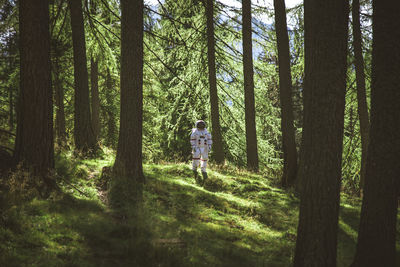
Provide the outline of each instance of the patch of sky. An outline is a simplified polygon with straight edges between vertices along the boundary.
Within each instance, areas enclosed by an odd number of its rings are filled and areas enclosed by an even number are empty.
[[[273,30],[274,21],[273,12],[273,0],[252,0],[253,9],[258,9],[258,12],[253,12],[253,48],[253,60],[257,60],[257,58],[265,52],[261,44],[266,41],[274,41],[264,34],[266,30]],[[241,1],[237,0],[216,0],[217,4],[222,4],[225,8],[218,19],[217,24],[222,24],[227,20],[233,21],[233,26],[237,31],[241,31],[241,20],[240,11],[242,7]],[[228,48],[225,51],[234,57],[241,56],[243,48],[241,41],[236,41],[232,44],[228,44],[239,53],[237,53]],[[153,11],[157,11],[160,3],[164,3],[164,0],[145,0],[145,4]],[[289,32],[296,27],[298,22],[294,16],[288,15],[288,24]],[[300,0],[285,0],[287,10],[297,6],[303,2]],[[160,20],[160,15],[154,12],[151,16],[157,20]],[[224,80],[230,80],[226,78],[224,76]],[[265,12],[259,11],[265,9]]]
[[[241,1],[235,0],[217,0],[217,2],[222,4],[226,6],[227,7],[225,11],[229,14],[233,16],[234,16],[235,12],[235,10],[240,9],[241,9],[242,6]],[[266,8],[270,10],[274,9],[273,8],[273,0],[253,0],[252,3],[254,5],[261,8]],[[286,8],[290,9],[298,5],[303,2],[300,0],[285,0]],[[148,6],[155,7],[159,5],[159,1],[163,4],[164,0],[145,0],[144,3]],[[268,23],[271,19],[270,17],[266,15],[267,16],[261,16],[261,20],[268,24],[272,23],[273,22]]]

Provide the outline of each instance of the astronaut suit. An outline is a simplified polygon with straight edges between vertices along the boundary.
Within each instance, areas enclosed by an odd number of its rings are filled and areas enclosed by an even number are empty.
[[[209,150],[211,152],[212,139],[211,135],[205,127],[205,122],[201,120],[196,122],[195,127],[192,131],[190,138],[190,142],[192,147],[192,168],[196,181],[199,182],[198,177],[197,168],[200,162],[201,171],[203,178],[202,184],[207,178],[207,174],[206,170]]]

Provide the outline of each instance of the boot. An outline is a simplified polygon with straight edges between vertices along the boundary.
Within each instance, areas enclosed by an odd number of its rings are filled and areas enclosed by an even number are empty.
[[[203,186],[205,182],[205,181],[208,177],[207,172],[201,172],[203,177],[202,184],[201,185]]]
[[[194,175],[194,180],[195,178],[196,183],[199,183],[199,176],[197,170],[192,170]]]

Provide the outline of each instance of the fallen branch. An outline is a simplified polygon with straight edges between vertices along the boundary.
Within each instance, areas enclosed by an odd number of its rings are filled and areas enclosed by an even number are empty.
[[[165,246],[169,247],[173,246],[180,247],[185,247],[187,246],[186,242],[178,238],[172,238],[170,239],[156,239],[152,242],[154,246],[161,247]]]
[[[88,198],[90,198],[90,196],[84,192],[79,189],[68,181],[63,177],[59,175],[56,175],[57,178],[59,178],[68,185],[70,186],[77,191],[82,195]]]

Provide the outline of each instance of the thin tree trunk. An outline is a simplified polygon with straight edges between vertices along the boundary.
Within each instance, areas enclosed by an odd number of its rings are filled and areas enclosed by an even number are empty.
[[[243,38],[243,62],[244,84],[245,106],[246,137],[247,168],[253,171],[258,171],[259,165],[258,159],[257,136],[256,131],[255,110],[254,87],[252,48],[252,37],[251,14],[251,0],[242,0],[242,13],[243,24],[242,28]]]
[[[391,5],[384,1],[375,1],[373,3],[373,34],[372,57],[371,116],[370,143],[368,149],[365,182],[357,248],[353,266],[399,266],[396,262],[396,224],[398,208],[398,198],[400,190],[400,166],[399,162],[400,154],[400,107],[399,103],[400,97],[400,31],[400,7],[396,4]]]
[[[11,85],[9,88],[9,128],[11,132],[14,130],[14,106],[13,93],[13,89]]]
[[[359,0],[353,0],[352,5],[353,33],[353,42],[355,61],[356,78],[357,88],[357,92],[358,112],[360,123],[360,129],[362,149],[361,167],[360,176],[360,188],[362,189],[364,184],[366,167],[367,152],[369,140],[369,118],[367,101],[366,92],[365,80],[364,65],[364,61],[362,53],[362,41],[360,23],[360,14],[359,16],[360,5]]]
[[[299,221],[294,262],[294,267],[323,266],[327,267],[336,266],[337,238],[342,154],[346,79],[346,74],[348,3],[344,0],[329,0],[325,1],[313,0],[305,0],[304,4],[305,24],[305,66],[303,139],[300,165],[298,177],[301,183],[300,194],[301,195]]]
[[[284,187],[293,185],[295,181],[297,173],[297,153],[295,139],[295,134],[293,120],[292,85],[291,87],[292,82],[290,66],[290,62],[289,41],[287,29],[285,4],[284,0],[274,0],[275,16],[275,23],[277,39],[279,72],[280,97],[281,111],[281,124],[282,138],[284,162],[284,168],[281,183]]]
[[[110,69],[107,69],[106,86],[105,91],[107,106],[106,110],[108,119],[107,122],[107,130],[106,141],[106,145],[110,146],[115,149],[117,136],[116,117],[113,110],[114,110],[114,104],[112,91],[113,89],[113,83],[110,71]]]
[[[56,124],[56,132],[57,140],[59,144],[62,144],[66,142],[66,128],[65,119],[64,96],[64,90],[60,77],[60,68],[58,59],[58,55],[56,55],[56,57],[54,67],[54,72],[55,78],[54,80],[55,84],[55,88],[56,120],[55,118]]]
[[[210,92],[211,114],[212,127],[213,145],[213,158],[217,164],[224,164],[224,155],[222,138],[220,122],[219,117],[219,110],[218,95],[216,79],[215,56],[215,48],[214,25],[214,20],[213,15],[214,9],[213,5],[215,0],[207,0],[206,8],[207,20],[207,29],[208,51],[208,68],[209,80]]]
[[[141,198],[142,189],[142,184],[144,180],[142,165],[142,141],[143,87],[143,11],[144,5],[143,0],[134,1],[128,0],[121,0],[121,10],[122,14],[121,21],[121,96],[120,129],[116,160],[113,168],[116,178],[127,178],[134,183],[135,187],[133,193],[137,199]]]
[[[69,0],[71,23],[74,58],[74,79],[75,93],[74,106],[75,110],[74,115],[74,136],[76,149],[86,152],[96,150],[96,142],[92,127],[91,119],[89,95],[88,74],[87,68],[85,39],[83,17],[82,4],[81,0]]]
[[[94,134],[96,140],[98,140],[100,132],[100,101],[99,97],[98,80],[98,61],[92,58],[91,59],[91,93],[92,115],[92,126]]]
[[[50,170],[54,168],[53,120],[52,92],[51,79],[49,17],[49,2],[45,0],[19,0],[19,7],[20,52],[20,93],[18,103],[18,110],[17,133],[15,148],[15,159],[17,163],[21,163],[32,170],[34,174],[43,177],[46,187],[42,193],[46,193],[55,186],[54,180],[48,175]]]
[[[92,126],[94,135],[96,141],[99,141],[100,129],[101,125],[100,124],[100,103],[98,83],[98,78],[99,74],[98,69],[98,57],[91,55],[91,71],[90,75],[91,75],[90,79],[91,83],[91,92],[92,122]],[[90,0],[90,2],[87,1],[86,4],[92,16],[97,16],[97,8],[96,1]]]

